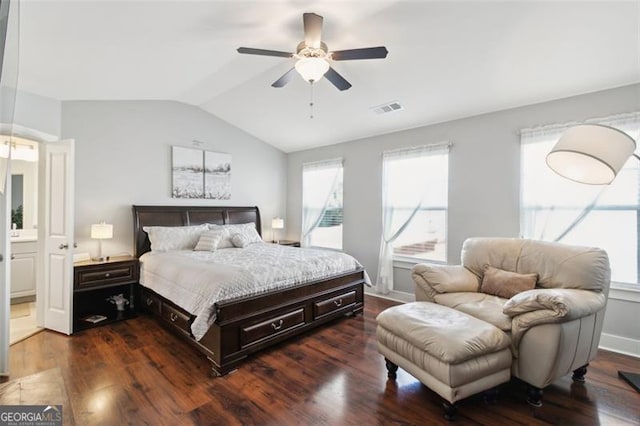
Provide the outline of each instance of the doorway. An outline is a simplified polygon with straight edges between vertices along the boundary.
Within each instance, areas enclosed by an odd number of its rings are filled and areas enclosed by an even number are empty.
[[[11,149],[11,170],[10,231],[9,235],[11,252],[10,259],[11,266],[10,281],[10,298],[9,345],[14,344],[41,331],[44,328],[37,325],[36,314],[37,310],[36,289],[37,269],[39,252],[38,251],[38,177],[39,167],[38,142],[29,139],[17,137],[12,137],[2,143],[4,150],[0,155],[10,154],[6,150]]]

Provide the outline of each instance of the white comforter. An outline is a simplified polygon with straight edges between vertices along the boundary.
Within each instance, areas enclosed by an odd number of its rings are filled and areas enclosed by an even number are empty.
[[[362,266],[357,260],[346,254],[327,250],[305,249],[263,243],[257,243],[244,248],[231,248],[221,249],[214,252],[185,250],[156,253],[148,252],[140,258],[141,268],[140,283],[173,302],[196,317],[191,327],[191,331],[197,340],[201,339],[215,319],[214,303],[267,292],[271,290],[289,287],[343,272],[352,271]]]

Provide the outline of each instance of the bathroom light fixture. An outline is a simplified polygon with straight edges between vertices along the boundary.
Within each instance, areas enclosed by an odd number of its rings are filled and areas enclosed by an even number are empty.
[[[2,145],[0,145],[0,157],[5,158],[9,158],[9,153],[11,153],[11,160],[21,160],[30,162],[34,162],[38,161],[38,154],[37,149],[33,146],[6,142]]]

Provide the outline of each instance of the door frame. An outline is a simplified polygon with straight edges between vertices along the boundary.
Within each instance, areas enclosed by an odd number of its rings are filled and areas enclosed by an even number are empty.
[[[8,125],[6,124],[0,124],[0,133],[4,133],[38,142],[39,148],[42,143],[53,143],[60,140],[60,137],[28,127],[17,124]],[[42,271],[44,260],[44,253],[40,244],[41,236],[38,230],[38,252],[36,264],[36,324],[41,327],[44,327],[44,308],[41,302],[44,296],[44,285]],[[38,193],[42,192],[45,188],[40,177],[44,172],[42,161],[38,161]],[[38,206],[38,223],[45,218],[41,215],[41,206],[39,201]],[[0,224],[5,229],[10,229],[10,217],[7,217],[5,224]],[[9,173],[7,184],[11,186],[11,177]],[[10,299],[10,292],[8,292],[6,297]],[[6,257],[11,258],[8,253]]]

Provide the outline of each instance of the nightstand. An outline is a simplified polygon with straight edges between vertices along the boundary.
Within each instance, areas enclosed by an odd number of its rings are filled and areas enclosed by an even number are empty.
[[[135,286],[138,282],[139,276],[139,270],[138,259],[130,256],[115,256],[104,262],[92,261],[76,262],[74,266],[73,332],[130,318],[135,317]],[[115,304],[107,299],[121,294],[129,303],[124,305],[124,311],[118,311]]]
[[[288,240],[280,240],[276,242],[275,243],[280,245],[296,247],[300,247],[300,242],[296,241]]]

